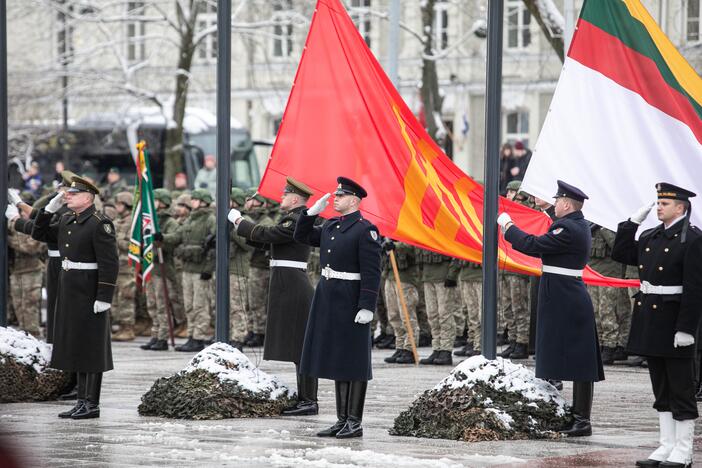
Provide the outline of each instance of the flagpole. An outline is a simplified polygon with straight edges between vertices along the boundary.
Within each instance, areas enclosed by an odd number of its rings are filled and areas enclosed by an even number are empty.
[[[7,87],[7,27],[6,2],[2,0],[0,4],[0,206],[7,206],[8,173],[7,169],[8,149],[8,138]],[[0,252],[4,253],[0,257],[0,326],[7,326],[8,276],[7,247],[7,219],[3,216],[0,222]]]
[[[419,358],[413,331],[409,314],[405,299],[403,290],[395,257],[394,250],[389,250],[389,256],[396,284],[397,296],[399,299],[403,313],[404,324],[408,334],[411,343],[415,366],[419,363]]]
[[[166,307],[167,319],[170,339],[172,347],[175,347],[174,322],[174,317],[172,309],[172,303],[170,299],[169,292],[167,285],[166,272],[163,259],[162,248],[157,246],[159,269],[161,274],[162,286]]]
[[[502,57],[503,0],[489,0],[488,22],[486,90],[486,135],[484,181],[483,243],[483,267],[482,328],[481,347],[483,355],[488,359],[496,359],[497,310],[497,250],[498,234],[496,221],[498,205],[500,129],[501,113]]]

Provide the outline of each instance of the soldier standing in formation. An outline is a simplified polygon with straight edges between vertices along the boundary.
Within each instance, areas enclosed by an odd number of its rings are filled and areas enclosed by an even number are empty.
[[[162,244],[167,249],[174,249],[175,254],[183,260],[183,272],[182,281],[185,311],[188,325],[188,339],[186,343],[175,347],[176,351],[192,352],[202,350],[211,337],[210,332],[211,313],[210,304],[215,263],[211,248],[208,244],[216,234],[216,222],[210,206],[213,200],[208,190],[202,189],[195,189],[191,195],[191,214],[179,228],[171,233],[154,233],[154,240]]]
[[[236,234],[236,229],[233,225],[230,237],[229,277],[230,299],[230,345],[241,351],[245,343],[247,331],[247,305],[249,268],[251,253],[254,248],[246,243],[246,239]],[[246,200],[246,193],[241,189],[235,187],[231,189],[230,202],[230,208],[239,210],[243,210]],[[245,213],[243,219],[247,219]]]
[[[97,211],[93,202],[100,190],[84,178],[75,176],[65,194],[66,204],[71,211],[61,217],[58,224],[51,223],[53,217],[63,204],[64,193],[57,194],[36,217],[32,237],[43,242],[57,242],[62,260],[62,269],[60,273],[55,317],[54,342],[50,367],[70,372],[76,372],[78,380],[78,402],[72,409],[58,415],[62,418],[84,419],[100,417],[99,403],[102,373],[113,368],[110,338],[110,319],[109,314],[119,268],[119,261],[114,226],[108,218]]]
[[[134,198],[133,193],[124,191],[115,195],[115,204],[117,216],[114,220],[120,262],[119,275],[117,282],[117,288],[112,307],[112,317],[118,329],[112,336],[113,341],[130,341],[134,340],[136,285],[134,270],[128,266],[129,256],[129,248],[131,236],[131,215]]]
[[[179,255],[177,250],[173,251],[173,259],[176,271],[176,277],[177,301],[177,305],[174,309],[175,318],[178,324],[175,333],[176,337],[183,338],[188,338],[188,333],[187,320],[185,310],[183,295],[183,262]],[[175,199],[173,212],[173,216],[180,226],[187,220],[192,210],[190,192],[179,194]]]
[[[696,195],[692,192],[668,183],[658,183],[657,188],[657,214],[661,224],[642,233],[637,242],[635,235],[641,223],[645,220],[654,204],[649,204],[641,208],[626,221],[619,224],[612,252],[614,260],[630,265],[638,265],[641,290],[636,294],[627,349],[634,354],[647,357],[650,376],[655,400],[652,407],[658,411],[660,428],[660,446],[645,460],[636,461],[636,466],[688,467],[692,465],[694,425],[698,412],[695,396],[695,337],[698,333],[702,307],[702,232],[689,224],[691,205],[689,199]]]
[[[296,365],[298,404],[283,411],[283,415],[318,415],[317,390],[317,378],[300,372],[300,361],[313,291],[306,272],[310,249],[309,245],[297,243],[293,237],[300,213],[305,210],[307,201],[312,194],[312,190],[304,184],[288,176],[284,189],[280,208],[282,215],[274,226],[260,225],[244,219],[240,211],[234,208],[230,210],[228,218],[236,228],[236,233],[254,243],[267,244],[270,252],[270,265],[271,269],[264,348],[264,359],[291,362]]]
[[[327,221],[320,227],[315,225],[316,218],[328,204],[329,193],[300,215],[294,235],[296,241],[321,248],[322,278],[316,288],[307,326],[299,371],[304,375],[335,380],[337,422],[329,428],[319,432],[317,436],[342,438],[361,437],[363,432],[361,423],[368,381],[372,379],[371,358],[371,324],[378,299],[381,249],[377,227],[362,217],[358,207],[367,194],[359,184],[345,177],[338,177],[333,209],[341,215]]]
[[[536,346],[536,376],[540,378],[573,381],[574,426],[560,432],[569,436],[589,436],[592,432],[590,417],[593,394],[593,382],[604,379],[592,302],[582,279],[582,272],[587,263],[591,245],[590,228],[581,211],[586,195],[579,189],[559,180],[555,206],[556,221],[552,224],[546,234],[539,236],[528,234],[516,227],[507,213],[501,213],[497,220],[507,240],[519,252],[542,259],[542,275],[539,288],[538,314]]]
[[[467,261],[459,260],[453,260],[460,266],[459,283],[462,302],[467,311],[467,318],[468,332],[467,343],[461,349],[454,352],[455,356],[472,356],[481,354],[481,334],[482,292],[482,268],[480,264]]]

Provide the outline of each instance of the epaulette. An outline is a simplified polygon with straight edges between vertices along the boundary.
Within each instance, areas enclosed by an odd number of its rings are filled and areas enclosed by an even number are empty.
[[[111,221],[109,217],[107,217],[104,213],[96,211],[91,214],[96,217],[100,222],[106,220]]]
[[[640,236],[639,235],[639,240],[652,234],[657,230],[661,228],[661,226],[660,225],[653,228],[648,229],[642,232]]]

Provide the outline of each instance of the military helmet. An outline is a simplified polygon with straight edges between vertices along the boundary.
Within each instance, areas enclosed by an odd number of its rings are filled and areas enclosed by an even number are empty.
[[[194,200],[199,200],[204,202],[210,204],[214,201],[209,191],[205,189],[194,189],[190,197]]]
[[[241,206],[245,204],[246,198],[246,192],[240,188],[236,187],[231,188],[231,192],[230,196],[231,200]]]
[[[521,184],[522,182],[519,180],[513,180],[509,182],[508,182],[506,186],[507,191],[508,190],[515,191],[515,192],[520,190]]]
[[[180,194],[175,200],[175,204],[181,206],[183,206],[189,209],[191,209],[190,203],[191,201],[191,195],[187,192]]]
[[[134,203],[134,197],[133,193],[125,191],[123,191],[116,194],[115,198],[116,202],[125,204],[126,205],[130,207],[132,207]]]
[[[257,192],[257,187],[253,187],[248,189],[246,193],[247,199],[254,199],[258,201],[263,204],[267,203],[266,202],[266,198],[261,195],[261,194]]]
[[[31,206],[32,205],[36,202],[36,198],[34,194],[30,191],[25,190],[20,193],[20,197],[24,203],[25,203]]]
[[[159,188],[154,190],[154,199],[159,201],[165,205],[170,206],[172,203],[172,199],[171,195],[167,189],[163,188]]]

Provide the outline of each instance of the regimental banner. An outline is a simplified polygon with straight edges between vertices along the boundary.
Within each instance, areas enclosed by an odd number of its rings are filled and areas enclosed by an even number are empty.
[[[312,201],[325,193],[335,191],[337,176],[350,177],[365,187],[370,194],[362,203],[363,215],[377,225],[383,235],[427,249],[479,263],[482,259],[483,207],[483,186],[456,167],[430,137],[397,92],[338,0],[319,0],[276,141],[259,189],[264,196],[278,199],[287,175],[303,181],[316,191]],[[508,212],[517,225],[528,232],[539,234],[546,232],[551,221],[545,214],[501,198],[499,210]],[[530,274],[540,274],[540,260],[518,253],[500,236],[499,247],[499,268]],[[631,285],[636,283],[601,276],[591,270],[586,270],[586,282],[597,285]],[[330,207],[323,215],[327,217],[336,216]]]
[[[612,230],[641,206],[656,200],[655,183],[669,182],[702,195],[702,93],[702,80],[662,31],[640,0],[586,0],[550,108],[533,153],[522,189],[540,197],[551,196],[556,179],[566,180],[584,190],[590,197],[583,210],[586,218]],[[642,229],[658,224],[654,209]],[[692,209],[692,222],[702,223],[701,211]]]
[[[129,251],[129,264],[134,265],[137,283],[142,284],[149,281],[154,264],[154,251],[153,234],[159,231],[158,220],[154,204],[153,188],[149,160],[149,155],[144,141],[140,141],[137,145],[138,154],[137,163],[137,180],[134,197],[135,203],[132,214],[131,233]]]

